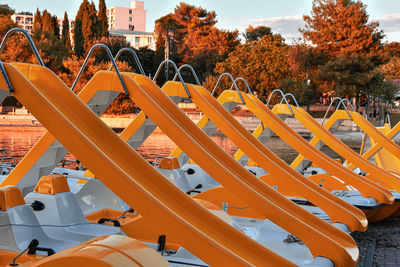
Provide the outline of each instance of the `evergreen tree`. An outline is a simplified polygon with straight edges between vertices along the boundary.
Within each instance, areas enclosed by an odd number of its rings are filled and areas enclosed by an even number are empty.
[[[84,37],[82,33],[82,22],[80,18],[76,17],[74,27],[74,51],[76,56],[78,57],[82,57],[85,55],[84,44]]]
[[[15,10],[11,8],[6,4],[0,4],[0,15],[10,16],[14,14],[15,12]]]
[[[42,32],[46,32],[54,34],[53,19],[51,15],[47,10],[43,10],[42,15]]]
[[[82,22],[83,18],[88,15],[87,14],[87,7],[88,3],[87,0],[84,0],[81,4],[75,18],[74,31],[74,50],[76,57],[80,57],[84,56],[85,52],[84,45],[85,45],[85,41],[83,33]]]
[[[71,48],[70,31],[68,15],[67,16],[67,12],[65,12],[63,21],[62,26],[62,33],[61,42],[69,51]]]
[[[38,8],[34,16],[34,18],[33,31],[36,33],[40,33],[42,30],[42,17],[40,12]]]
[[[60,30],[57,16],[53,15],[55,16],[52,16],[52,21],[53,33],[57,39],[60,39]]]
[[[99,10],[98,14],[99,28],[99,37],[107,37],[109,36],[108,27],[108,19],[106,13],[106,7],[105,0],[99,0]]]
[[[264,26],[259,26],[254,28],[252,25],[249,25],[249,27],[245,29],[245,33],[243,35],[247,43],[248,42],[257,41],[263,37],[265,35],[272,35],[271,28]]]

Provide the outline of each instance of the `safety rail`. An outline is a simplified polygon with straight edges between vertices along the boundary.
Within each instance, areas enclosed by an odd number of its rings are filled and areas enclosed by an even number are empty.
[[[246,88],[250,94],[254,94],[253,93],[249,86],[247,82],[244,78],[240,77],[239,77],[235,79],[235,83],[238,84],[237,82],[240,81],[242,81],[245,85]],[[230,88],[231,91],[233,87],[233,83]]]
[[[269,103],[272,98],[273,95],[277,93],[281,94],[283,100],[284,100],[288,107],[293,117],[294,115],[294,113],[285,95],[282,90],[278,89],[274,89],[270,94],[270,95],[267,101],[266,105],[268,108]]]
[[[230,73],[224,73],[219,76],[219,77],[216,84],[215,85],[212,92],[211,91],[211,95],[214,95],[214,93],[222,78],[222,77],[227,76],[231,79],[233,87],[234,85],[236,89],[242,102],[242,104],[245,104],[245,102],[241,93],[241,92],[238,87],[236,83],[234,78],[233,77]]]
[[[353,121],[353,119],[344,102],[347,102],[351,108],[355,111],[354,107],[353,107],[348,99],[343,99],[339,97],[334,97],[336,98],[333,98],[322,120],[321,124],[323,127],[326,118],[334,102],[336,102],[336,100],[339,100],[339,102],[338,106],[337,106],[335,111],[339,109],[340,105],[342,104],[351,121]]]
[[[133,56],[137,66],[139,70],[142,75],[146,75],[145,74],[144,70],[140,62],[139,58],[136,53],[133,49],[129,47],[124,47],[126,48],[122,48],[119,50],[114,58],[114,61],[117,61],[123,52],[128,52]],[[113,68],[113,65],[111,65],[109,69],[110,72]]]
[[[180,66],[178,70],[179,70],[180,73],[182,69],[187,68],[189,69],[193,76],[197,84],[197,85],[201,86],[201,84],[196,73],[194,69],[191,65],[187,64],[184,64]],[[175,81],[178,75],[176,74],[178,73],[176,73],[173,78],[172,80]]]
[[[172,60],[167,59],[167,60],[162,61],[159,66],[154,77],[153,78],[154,83],[158,77],[159,74],[163,66],[168,63],[172,64],[173,68],[174,68],[175,72],[178,76],[178,77],[184,88],[187,94],[188,98],[191,98],[191,96],[189,91],[181,75],[181,74],[176,65]]]
[[[0,153],[2,153],[1,160],[0,164],[3,165],[3,164],[7,164],[10,162],[4,162],[7,160],[12,160],[14,164],[14,167],[17,163],[15,158],[11,156],[7,157],[5,155],[5,149],[0,148]]]
[[[285,96],[286,97],[288,98],[288,96],[292,98],[294,102],[297,107],[300,107],[298,103],[296,98],[295,97],[292,93],[286,93]],[[283,100],[283,99],[282,97],[280,104],[282,104]]]
[[[0,57],[3,52],[5,48],[8,38],[13,35],[17,33],[22,33],[26,38],[28,42],[28,43],[32,50],[36,58],[41,66],[45,66],[33,41],[31,37],[27,31],[21,28],[13,28],[8,31],[5,35],[0,45]],[[13,92],[14,90],[5,70],[2,62],[0,59],[0,71],[3,77],[10,92]]]
[[[125,95],[129,95],[129,94],[124,81],[123,80],[120,72],[117,66],[110,50],[108,46],[102,43],[98,43],[98,44],[93,45],[89,51],[79,72],[71,88],[71,91],[74,91],[78,81],[82,74],[87,64],[89,59],[95,48],[99,47],[105,49],[109,58],[110,59],[120,81],[125,93]]]

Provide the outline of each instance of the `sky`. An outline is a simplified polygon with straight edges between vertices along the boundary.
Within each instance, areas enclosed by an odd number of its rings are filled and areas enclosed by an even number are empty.
[[[218,21],[217,27],[224,29],[233,30],[237,29],[242,33],[249,24],[256,26],[262,25],[271,27],[272,31],[280,34],[289,42],[300,37],[297,29],[304,27],[302,16],[310,14],[313,0],[223,0],[186,0],[184,2],[205,8],[216,12]],[[380,22],[380,29],[384,30],[386,37],[385,41],[389,42],[394,41],[400,42],[400,7],[399,0],[364,0],[363,3],[367,5],[367,11],[371,20]],[[70,18],[74,17],[82,0],[63,0],[59,1],[51,0],[0,0],[0,4],[7,4],[18,12],[23,11],[35,12],[36,8],[45,9],[59,17],[63,17],[66,10]],[[182,1],[174,0],[144,0],[145,8],[147,11],[147,31],[153,31],[155,20],[173,11],[175,6]],[[130,0],[106,0],[107,7],[119,6],[130,7]],[[98,0],[94,0],[95,4],[98,5]]]

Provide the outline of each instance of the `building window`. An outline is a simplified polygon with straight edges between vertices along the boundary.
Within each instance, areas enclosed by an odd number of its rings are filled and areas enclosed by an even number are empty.
[[[135,37],[135,42],[138,43],[140,42],[140,37]]]
[[[129,17],[129,22],[132,22],[132,17]]]
[[[130,14],[132,14],[132,10],[130,8],[129,13]]]

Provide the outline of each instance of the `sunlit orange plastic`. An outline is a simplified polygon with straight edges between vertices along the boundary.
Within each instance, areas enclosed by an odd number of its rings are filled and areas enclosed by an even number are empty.
[[[317,186],[288,166],[280,159],[263,145],[255,138],[236,120],[210,95],[208,91],[199,86],[194,87],[190,84],[191,99],[205,115],[202,120],[209,118],[226,135],[239,147],[247,150],[246,154],[254,160],[260,167],[264,167],[268,172],[277,177],[285,183],[285,188],[290,191],[307,199],[311,202],[320,207],[329,214],[334,222],[340,217],[341,222],[345,223],[352,229],[358,228],[365,229],[366,223],[364,215],[356,208],[345,202],[340,200],[331,194]],[[169,82],[163,86],[163,91],[170,95],[177,95],[177,89],[182,84]],[[226,102],[238,102],[239,95],[226,91],[224,97]],[[339,203],[343,206],[339,209],[345,212],[339,216],[338,207],[333,208],[326,199],[330,199],[334,203]],[[246,104],[251,100],[245,97]],[[364,221],[365,225],[361,226],[360,221]],[[359,221],[354,221],[355,216]],[[201,96],[197,91],[201,92]],[[240,134],[236,133],[238,130]]]
[[[400,171],[400,159],[388,151],[384,148],[383,148],[381,144],[376,142],[374,139],[364,133],[364,136],[362,146],[363,148],[367,135],[372,147],[366,152],[362,156],[367,159],[368,159],[374,156],[377,166],[386,170],[394,172],[398,174]],[[399,132],[400,128],[400,122],[391,129],[389,124],[385,124],[384,127],[377,128],[388,138],[391,139]],[[351,170],[357,167],[352,164],[347,167]]]
[[[390,190],[400,191],[400,181],[397,177],[378,167],[357,154],[327,130],[332,126],[332,122],[331,118],[322,126],[310,115],[302,109],[297,107],[291,106],[294,113],[295,118],[310,130],[315,136],[309,143],[314,146],[320,141],[321,141],[349,162],[355,164],[363,170],[370,174],[377,179],[378,179],[381,185]],[[287,105],[281,104],[276,104],[272,110],[275,114],[291,114]],[[292,162],[291,167],[296,168],[304,158],[301,154]]]
[[[204,132],[199,132],[198,128],[189,125],[195,124],[183,114],[176,111],[171,113],[175,119],[182,119],[181,123],[185,123],[184,127],[188,132],[192,138],[196,138],[201,145],[202,148],[213,152],[213,156],[217,161],[223,163],[224,168],[229,168],[232,173],[236,173],[246,184],[253,186],[260,195],[270,199],[280,197],[273,202],[278,203],[281,209],[290,209],[291,214],[296,214],[295,218],[300,218],[306,221],[310,225],[315,225],[315,228],[323,227],[324,235],[329,236],[330,229],[332,226],[327,224],[318,218],[312,217],[308,217],[309,213],[300,211],[298,206],[281,195],[277,195],[275,190],[268,186],[250,173],[230,157],[218,146],[213,142],[208,142],[209,139]],[[200,166],[208,173],[212,173],[214,178],[218,180],[225,188],[231,192],[241,196],[244,201],[261,213],[268,214],[266,217],[303,240],[299,235],[303,235],[301,229],[297,235],[291,231],[298,231],[300,227],[298,229],[288,228],[292,226],[281,219],[277,220],[274,214],[269,214],[255,202],[255,194],[250,198],[245,197],[244,192],[236,192],[230,188],[229,181],[221,178],[224,177],[218,174],[220,170],[212,167],[211,162],[204,163],[205,158],[194,152],[193,146],[181,140],[174,140],[172,133],[165,132],[171,128],[163,129],[161,122],[155,122],[160,128]],[[213,107],[205,102],[203,96],[192,85],[187,85],[191,94],[191,100],[207,115],[206,109]],[[171,90],[180,90],[183,95],[184,91],[182,84],[177,82],[168,82],[163,87],[163,91],[169,93],[168,86],[171,86]],[[157,98],[158,102],[164,107],[171,106],[171,110],[175,110],[178,108],[169,101],[161,101],[163,94],[158,91]],[[363,221],[355,220],[355,224],[366,223],[365,217],[362,214]],[[222,122],[230,119],[224,116],[221,120]],[[213,118],[210,118],[217,126],[218,122]],[[312,253],[314,249],[310,239],[311,249]],[[337,215],[337,208],[342,208],[338,205],[336,208],[336,213],[334,217]],[[149,92],[150,88],[146,86],[146,91]],[[330,193],[328,197],[333,197]],[[304,242],[308,245],[307,241]],[[203,106],[201,103],[205,103]]]
[[[344,181],[349,185],[351,185],[358,189],[364,196],[374,198],[381,202],[379,203],[389,203],[384,200],[391,196],[391,193],[386,189],[379,186],[347,169],[340,164],[309,144],[305,139],[300,136],[292,129],[282,121],[257,98],[256,96],[243,93],[246,105],[252,113],[256,115],[262,122],[253,133],[254,137],[262,133],[264,127],[268,127],[284,141],[303,156],[315,163],[320,167]],[[237,94],[236,91],[228,90],[227,93],[232,94]],[[332,182],[337,181],[337,179],[333,178],[328,180]],[[327,186],[332,188],[333,185]],[[239,154],[236,158],[240,158]],[[249,156],[254,160],[249,154]],[[398,184],[400,185],[400,180]]]
[[[34,263],[31,266],[45,267],[50,266],[64,267],[77,266],[108,266],[106,267],[117,266],[170,266],[169,262],[163,258],[160,254],[155,251],[148,246],[134,239],[124,236],[112,235],[114,236],[109,236],[99,237],[82,244],[45,258]]]
[[[10,208],[21,205],[24,205],[25,203],[24,199],[18,187],[16,186],[8,185],[10,186],[6,186],[0,187],[0,211],[6,211]]]
[[[33,192],[37,193],[53,195],[64,192],[70,192],[70,189],[66,179],[64,175],[58,174],[54,174],[50,175],[41,177]]]
[[[352,120],[361,130],[367,134],[378,143],[380,143],[388,152],[392,153],[396,157],[400,158],[400,147],[391,140],[388,137],[378,130],[361,115],[359,112],[349,111],[351,116],[352,116]],[[324,125],[325,128],[328,129],[338,120],[350,120],[350,118],[345,110],[336,110],[332,115],[326,122]]]
[[[17,70],[11,64],[4,64],[8,75],[15,89],[14,95],[64,146],[76,156],[109,188],[118,195],[129,205],[135,208],[146,220],[148,227],[152,227],[155,236],[162,234],[175,236],[184,247],[206,262],[213,265],[223,265],[242,266],[251,263],[257,265],[292,265],[291,263],[267,249],[212,214],[196,202],[188,200],[188,196],[165,178],[133,150],[98,118],[95,114],[64,85],[54,73],[47,69],[36,65],[22,64],[16,64],[19,70],[28,77],[29,81]],[[123,75],[131,96],[135,101],[150,117],[167,122],[171,120],[160,108],[157,103],[128,76]],[[354,265],[358,255],[358,251],[353,241],[346,235],[341,236],[342,232],[335,233],[343,247],[328,240],[325,251],[317,254],[332,254],[337,253],[338,263]],[[98,72],[96,76],[104,75],[105,80],[114,80],[113,86],[122,92],[118,79],[113,79],[114,73],[106,72]],[[105,85],[100,79],[92,79],[92,86],[98,90]],[[314,232],[311,227],[305,226],[305,232]],[[6,88],[3,79],[0,88]],[[240,192],[251,191],[242,187]],[[176,126],[171,131],[177,131]],[[302,226],[297,223],[296,227]]]
[[[175,169],[179,169],[180,167],[179,163],[177,159],[178,158],[172,157],[163,157],[161,161],[158,167],[158,168],[163,169],[171,170]]]

